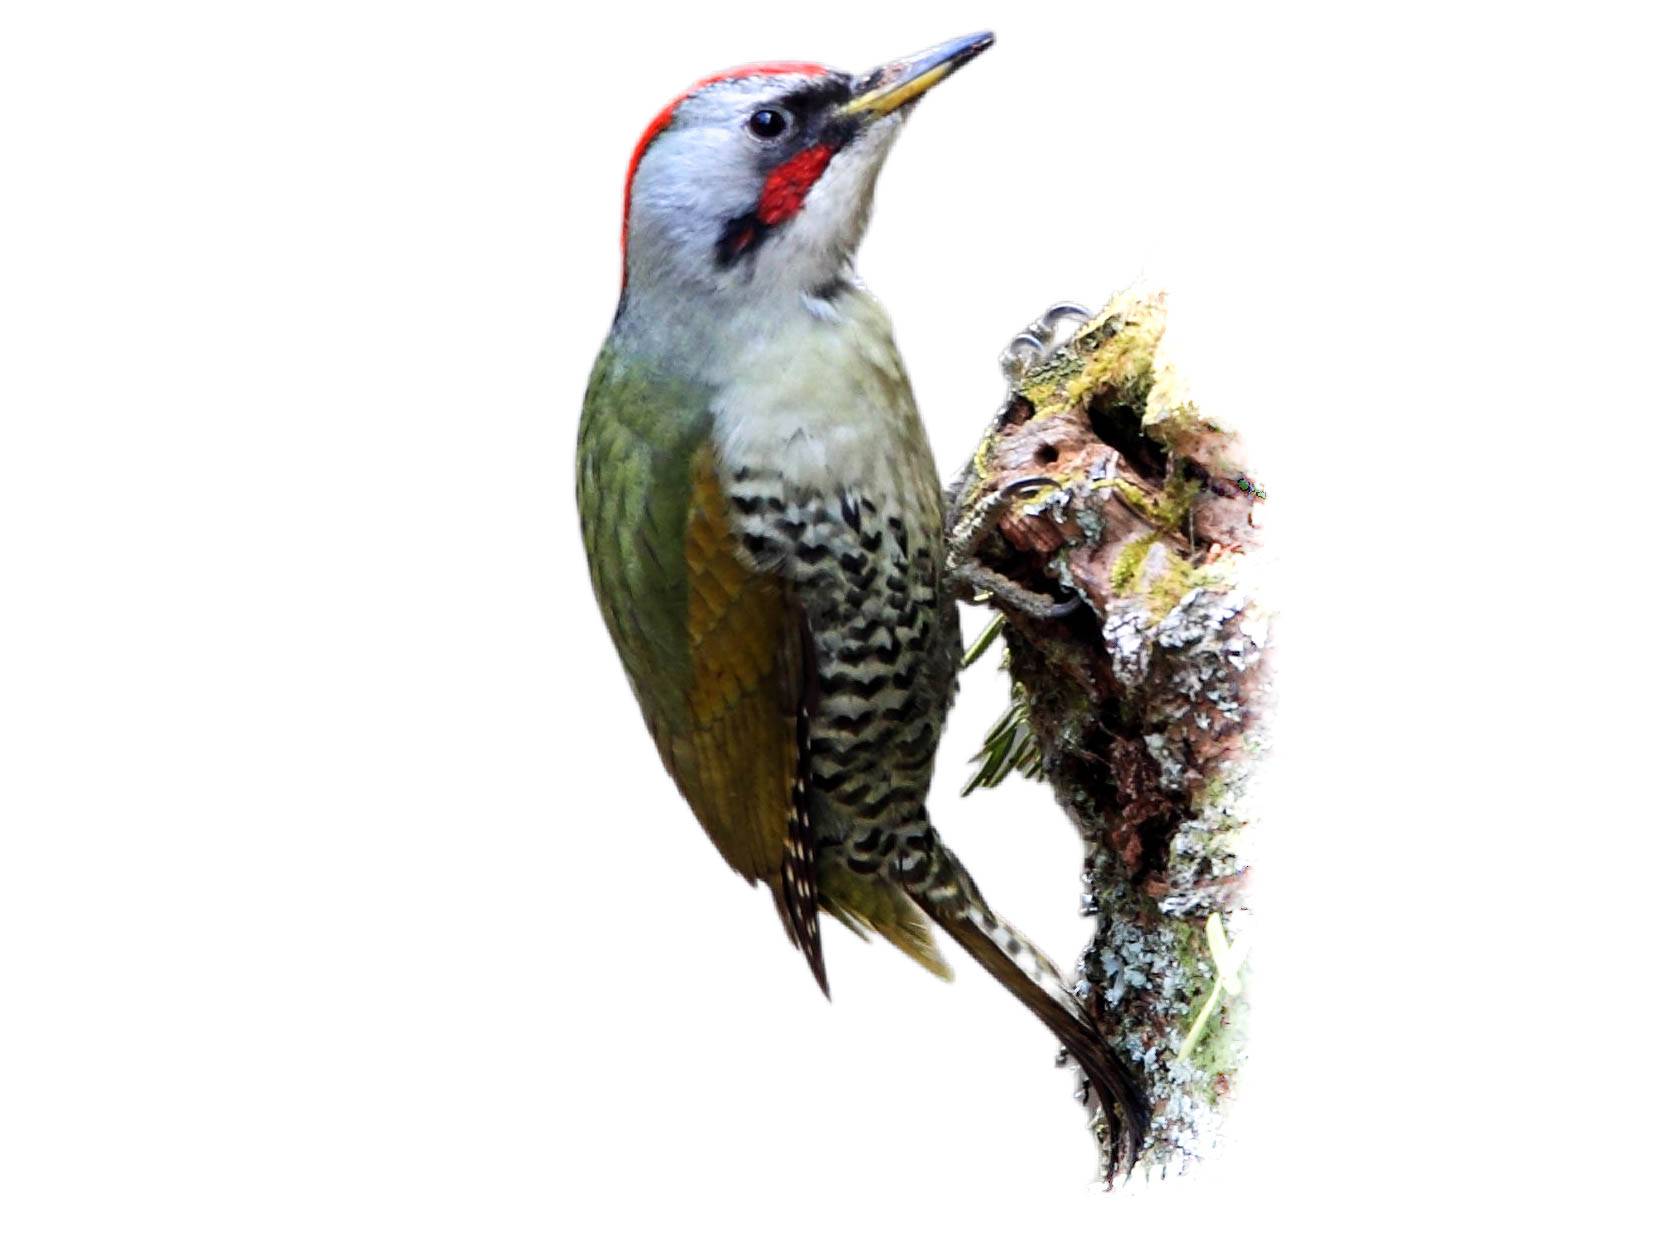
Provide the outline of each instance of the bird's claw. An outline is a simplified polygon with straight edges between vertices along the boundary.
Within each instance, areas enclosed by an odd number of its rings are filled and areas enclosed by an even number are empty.
[[[1011,482],[973,502],[966,511],[955,518],[947,539],[947,564],[953,571],[957,566],[974,560],[985,540],[1015,504],[1029,500],[1046,488],[1057,488],[1061,486],[1059,481],[1047,476],[1028,476]]]
[[[1067,616],[1083,605],[1083,598],[1074,591],[1061,601],[1024,586],[981,561],[977,554],[984,542],[1012,507],[1035,496],[1046,489],[1062,487],[1058,480],[1044,476],[1033,476],[1014,480],[973,504],[955,523],[948,539],[948,574],[960,593],[967,596],[984,594],[1034,619],[1047,620]]]
[[[1031,369],[1047,359],[1057,344],[1056,338],[1060,324],[1069,319],[1087,321],[1093,313],[1083,306],[1073,303],[1060,303],[1052,306],[1014,337],[1002,353],[999,361],[1004,375],[1010,386],[1016,385]]]
[[[1025,586],[973,558],[957,565],[953,578],[959,590],[970,599],[993,599],[1006,610],[1013,610],[1039,621],[1053,620],[1069,616],[1083,606],[1084,598],[1073,589],[1067,588],[1068,596],[1061,601]]]
[[[979,499],[954,519],[948,541],[948,573],[955,586],[966,595],[987,594],[1008,607],[1040,620],[1068,616],[1085,602],[1074,590],[1062,601],[1025,587],[985,564],[977,555],[980,547],[1013,505],[1029,500],[1045,489],[1063,487],[1059,481],[1042,475],[1015,480]],[[1087,308],[1072,302],[1052,305],[1011,340],[1000,357],[1001,368],[1012,390],[1033,367],[1048,359],[1056,347],[1059,326],[1067,320],[1087,321],[1094,314]]]

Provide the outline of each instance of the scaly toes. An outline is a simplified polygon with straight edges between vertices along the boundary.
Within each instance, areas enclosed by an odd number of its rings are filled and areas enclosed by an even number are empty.
[[[1029,476],[1012,482],[992,493],[978,498],[955,521],[947,538],[947,569],[953,572],[961,565],[975,561],[978,550],[1014,504],[1029,499],[1045,488],[1060,486],[1058,481],[1045,476]]]

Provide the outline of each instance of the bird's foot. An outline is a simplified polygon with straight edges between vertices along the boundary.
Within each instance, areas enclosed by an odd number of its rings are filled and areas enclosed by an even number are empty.
[[[1029,476],[1014,481],[976,498],[965,512],[956,517],[947,538],[947,565],[953,572],[959,564],[974,559],[986,540],[1009,511],[1017,504],[1032,500],[1048,489],[1061,487],[1059,481],[1047,476]]]
[[[1014,337],[1000,356],[1000,366],[1010,387],[1016,386],[1032,368],[1046,360],[1060,343],[1057,339],[1060,325],[1068,319],[1087,321],[1093,313],[1083,306],[1072,303],[1060,303],[1051,307]]]
[[[975,501],[956,521],[947,538],[947,576],[959,595],[972,599],[987,597],[1038,620],[1046,620],[1068,615],[1082,604],[1082,598],[1075,594],[1061,601],[1026,587],[988,565],[978,556],[982,546],[1011,508],[1061,484],[1050,477],[1036,476],[1017,480]]]

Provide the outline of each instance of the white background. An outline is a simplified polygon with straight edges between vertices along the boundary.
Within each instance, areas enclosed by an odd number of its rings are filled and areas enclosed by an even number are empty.
[[[1526,1235],[1569,1222],[1585,1238],[1625,1238],[1651,1068],[1649,935],[1621,928],[1652,874],[1636,834],[1651,834],[1651,553],[1638,508],[1650,489],[1653,98],[1638,6],[877,5],[292,3],[7,6],[0,31],[0,1238],[11,1241],[1060,1238]],[[1190,1179],[1104,1198],[1053,1041],[969,963],[947,988],[887,950],[826,930],[835,1004],[823,1003],[761,894],[730,876],[660,772],[590,599],[576,531],[571,451],[586,370],[614,309],[621,179],[638,130],[686,81],[745,59],[801,56],[855,69],[988,25],[999,45],[924,103],[887,167],[861,269],[891,310],[941,462],[954,472],[999,398],[998,348],[1038,308],[1143,279],[1173,292],[1172,348],[1208,409],[1247,430],[1282,573],[1281,735],[1259,845],[1256,1057],[1228,1151]],[[1066,963],[1080,944],[1077,842],[1039,787],[954,797],[1005,691],[989,664],[968,676],[943,752],[934,815],[999,907]]]

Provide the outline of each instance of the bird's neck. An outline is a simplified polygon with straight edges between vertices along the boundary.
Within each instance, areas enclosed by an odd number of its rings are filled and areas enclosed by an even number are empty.
[[[874,301],[850,269],[812,292],[784,285],[689,290],[682,285],[639,280],[629,283],[611,333],[611,344],[628,356],[717,390],[740,379],[757,353],[769,353],[822,335],[857,330],[869,320]]]
[[[835,288],[761,302],[747,301],[715,309],[686,298],[655,300],[631,290],[613,331],[612,343],[621,357],[662,377],[689,382],[705,395],[717,457],[728,468],[761,462],[782,475],[794,490],[828,496],[849,483],[890,499],[938,494],[938,478],[886,314],[872,295],[850,278]]]

